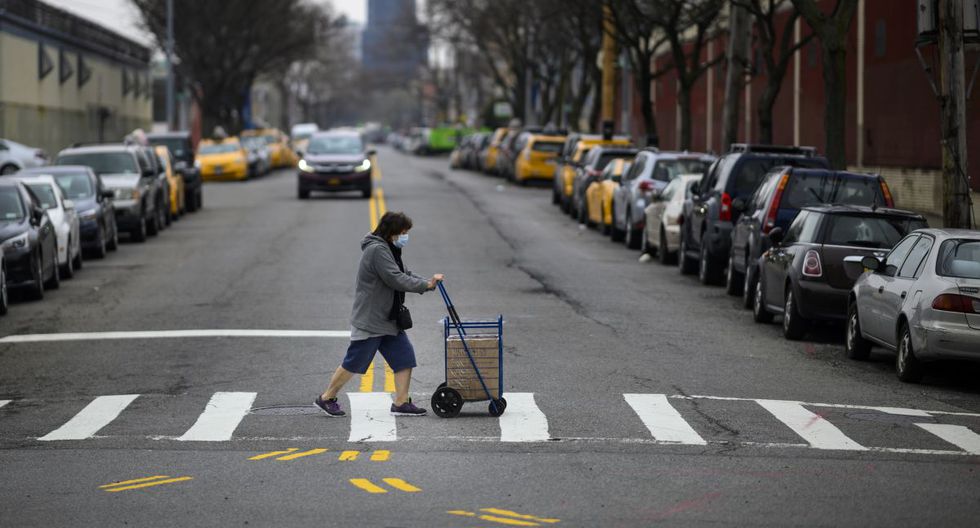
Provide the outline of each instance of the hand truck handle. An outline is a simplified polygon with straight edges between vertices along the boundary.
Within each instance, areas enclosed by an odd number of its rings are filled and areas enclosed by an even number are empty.
[[[446,305],[448,313],[453,324],[458,330],[462,331],[462,322],[442,282],[441,281],[436,283],[442,297]]]

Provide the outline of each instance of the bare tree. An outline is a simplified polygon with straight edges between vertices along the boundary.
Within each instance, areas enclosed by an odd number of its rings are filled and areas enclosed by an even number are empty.
[[[817,36],[821,44],[825,93],[824,121],[827,157],[833,166],[838,169],[846,168],[845,134],[846,130],[846,64],[847,40],[858,2],[854,0],[837,0],[833,10],[828,14],[818,4],[817,0],[791,0],[798,11]]]

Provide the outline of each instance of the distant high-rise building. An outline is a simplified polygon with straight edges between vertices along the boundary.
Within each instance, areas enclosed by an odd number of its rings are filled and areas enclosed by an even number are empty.
[[[362,35],[362,65],[367,73],[379,80],[395,83],[405,82],[415,77],[420,67],[426,63],[428,52],[428,35],[425,26],[419,23],[416,13],[416,0],[368,0],[367,25]]]

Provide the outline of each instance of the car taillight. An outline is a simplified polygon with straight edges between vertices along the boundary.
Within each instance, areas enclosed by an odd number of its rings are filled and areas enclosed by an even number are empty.
[[[719,212],[719,221],[732,221],[732,198],[730,194],[726,192],[721,195],[721,202]]]
[[[775,225],[782,194],[788,182],[789,174],[787,173],[782,176],[772,199],[765,223],[763,224],[762,231],[764,234],[768,234]]]
[[[936,310],[973,314],[980,314],[980,299],[958,294],[941,294],[935,298],[932,304],[932,308]]]
[[[886,182],[882,179],[880,183],[881,190],[884,197],[886,206],[892,208],[890,207],[894,207],[894,203],[893,198],[890,192],[890,190]]]
[[[601,171],[597,170],[593,168],[589,168],[588,170],[587,168],[587,175],[591,177],[597,177],[601,175]]]
[[[644,180],[639,183],[639,190],[645,192],[650,192],[654,190],[654,186],[653,182],[648,180]]]
[[[810,250],[805,254],[802,272],[804,276],[811,277],[822,277],[822,267],[819,253],[815,250]]]

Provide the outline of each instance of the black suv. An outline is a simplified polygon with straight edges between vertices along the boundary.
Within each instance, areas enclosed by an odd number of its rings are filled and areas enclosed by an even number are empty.
[[[185,184],[185,197],[186,209],[191,212],[198,210],[203,206],[202,189],[202,181],[199,168],[195,164],[195,152],[190,132],[184,131],[147,134],[147,140],[152,146],[162,145],[168,148],[176,161],[174,168],[183,177]]]
[[[733,208],[734,201],[739,199],[746,200],[754,193],[766,174],[774,167],[781,166],[820,168],[830,169],[827,158],[817,156],[814,148],[809,147],[733,144],[729,152],[713,163],[703,180],[693,190],[690,207],[686,207],[681,228],[678,262],[681,273],[693,273],[697,262],[701,283],[708,284],[719,282],[730,251],[732,229],[741,214]]]
[[[744,290],[753,291],[757,274],[755,264],[761,254],[769,248],[767,234],[777,227],[785,232],[803,207],[825,204],[835,204],[876,207],[894,207],[891,194],[883,178],[876,174],[800,168],[786,166],[775,168],[767,174],[755,193],[748,199],[736,198],[731,208],[740,215],[733,230],[726,277],[726,291],[731,295],[739,295]],[[747,297],[744,305],[750,309],[752,300]]]

